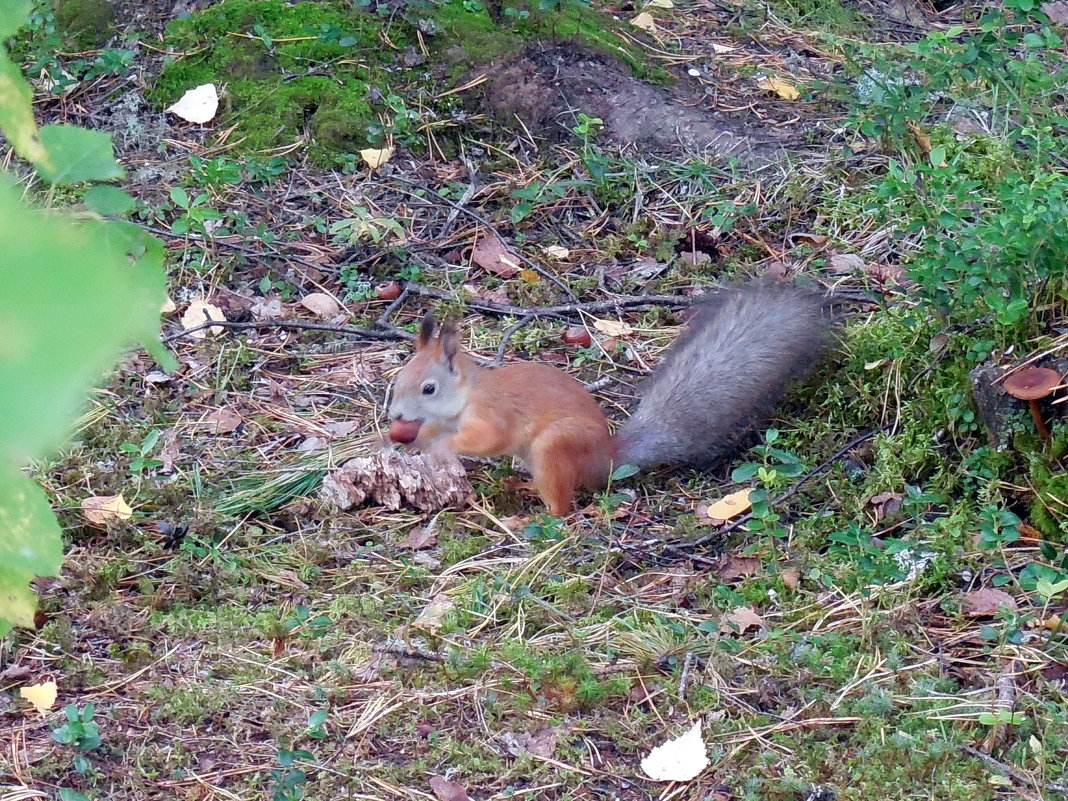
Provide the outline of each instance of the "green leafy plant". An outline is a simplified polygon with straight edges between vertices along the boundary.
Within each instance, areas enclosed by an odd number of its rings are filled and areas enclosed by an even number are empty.
[[[172,232],[178,235],[184,235],[192,231],[205,236],[210,235],[211,231],[205,223],[209,221],[215,221],[223,219],[223,213],[207,205],[211,199],[207,193],[199,193],[192,197],[183,187],[173,187],[170,192],[170,198],[181,211],[171,225]]]
[[[100,735],[99,725],[94,721],[95,706],[90,703],[81,708],[73,704],[67,705],[64,710],[66,721],[63,725],[52,731],[52,737],[56,742],[66,745],[73,745],[80,753],[74,757],[74,766],[78,773],[85,773],[88,769],[88,763],[83,754],[101,746],[102,742]]]
[[[384,98],[385,110],[379,123],[373,123],[368,126],[368,141],[373,144],[380,145],[391,139],[402,145],[411,145],[419,142],[416,126],[420,120],[420,115],[418,111],[408,108],[402,96],[390,93]]]
[[[161,430],[155,429],[146,435],[140,444],[127,442],[120,445],[120,450],[125,453],[132,454],[132,458],[128,470],[131,475],[138,475],[146,471],[162,465],[162,461],[149,457],[156,447],[162,434]]]
[[[280,767],[271,771],[273,783],[272,788],[271,801],[299,801],[305,797],[307,777],[305,770],[293,767],[297,760],[311,760],[315,757],[309,751],[280,749],[277,754],[277,759]]]
[[[315,711],[310,715],[306,730],[307,735],[315,739],[323,739],[327,737],[327,733],[324,726],[329,716],[329,710],[324,709],[320,709]]]
[[[879,218],[898,226],[917,243],[908,257],[907,269],[931,307],[952,318],[973,320],[979,308],[989,311],[1000,339],[1020,334],[1020,326],[1031,315],[1032,295],[1041,286],[1062,293],[1068,269],[1068,231],[1062,223],[1068,210],[1068,178],[1063,174],[1064,139],[1068,132],[1068,117],[1063,112],[1068,65],[1059,36],[1034,0],[1010,0],[1001,8],[988,7],[978,26],[935,31],[904,47],[860,46],[853,64],[857,87],[852,102],[852,125],[865,136],[877,137],[897,152],[875,192]],[[961,141],[939,127],[924,128],[935,114],[935,124],[951,115],[957,120],[982,120],[985,131]],[[969,355],[977,361],[986,357],[990,349],[984,347]]]
[[[141,340],[168,369],[175,362],[158,342],[159,308],[165,296],[162,266],[164,253],[161,243],[130,222],[93,216],[79,220],[67,213],[44,213],[27,205],[6,175],[0,175],[0,246],[5,254],[0,270],[5,290],[0,296],[0,316],[8,345],[0,350],[0,383],[10,390],[0,394],[0,636],[14,624],[32,626],[36,600],[28,584],[34,575],[56,575],[62,556],[61,530],[44,492],[19,468],[30,460],[47,456],[62,442],[89,389],[131,340]],[[109,135],[66,125],[37,126],[33,117],[32,92],[18,69],[0,45],[0,127],[17,155],[31,163],[42,180],[61,185],[122,179],[124,171],[115,160]],[[0,42],[8,39],[29,19],[29,0],[6,2],[0,18]]]
[[[572,129],[574,133],[585,139],[588,138],[603,128],[603,120],[599,118],[594,118],[590,117],[584,113],[580,112],[577,115],[578,122]]]
[[[351,209],[353,217],[335,221],[328,230],[336,242],[346,242],[355,243],[368,240],[376,245],[382,244],[390,234],[398,241],[403,242],[406,237],[405,228],[394,218],[376,216],[363,206],[356,206]]]

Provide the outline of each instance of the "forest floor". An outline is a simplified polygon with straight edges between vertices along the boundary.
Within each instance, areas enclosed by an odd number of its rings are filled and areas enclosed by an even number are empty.
[[[36,87],[38,117],[111,132],[142,222],[168,244],[170,301],[161,332],[181,365],[170,374],[134,351],[92,397],[72,445],[34,473],[55,501],[69,541],[62,575],[40,581],[39,626],[0,643],[0,799],[220,799],[939,799],[1068,798],[1068,662],[1063,634],[1066,502],[1050,482],[1063,475],[1064,423],[1055,419],[1053,444],[1035,443],[1026,406],[1010,403],[996,424],[1018,434],[1008,450],[990,448],[970,399],[969,369],[1007,349],[976,326],[942,324],[903,267],[925,231],[882,215],[890,154],[854,124],[855,44],[898,46],[968,21],[959,6],[941,14],[903,1],[875,7],[783,0],[738,5],[700,0],[549,9],[466,0],[378,4],[227,2],[118,2],[101,38],[73,47],[46,12],[14,49]],[[471,462],[474,503],[443,511],[332,508],[316,493],[319,480],[384,429],[386,389],[422,313],[432,307],[463,320],[468,346],[480,356],[548,360],[587,382],[617,421],[701,287],[756,276],[806,285],[831,297],[837,330],[835,351],[778,412],[764,441],[712,473],[663,472],[633,477],[582,503],[576,522],[549,519],[535,498],[511,490],[511,464]],[[710,763],[692,782],[654,783],[638,764],[652,748],[684,732],[701,719]],[[217,117],[197,126],[161,109],[205,80],[227,89]],[[709,504],[749,486],[773,499],[725,522],[709,517]],[[911,132],[919,158],[971,135],[961,121]],[[18,687],[49,679],[60,687],[56,708],[40,715],[18,696]],[[215,307],[231,327],[190,333],[204,301]],[[1052,323],[1013,354],[1020,361],[1060,340]],[[83,505],[121,494],[130,516]],[[562,341],[570,325],[590,331],[589,348]],[[672,295],[621,309],[603,301]]]

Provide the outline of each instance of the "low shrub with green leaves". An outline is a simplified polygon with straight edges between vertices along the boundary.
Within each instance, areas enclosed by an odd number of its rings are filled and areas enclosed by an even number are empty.
[[[852,66],[857,79],[851,122],[859,133],[880,139],[893,154],[871,201],[878,222],[900,226],[896,233],[904,240],[906,266],[933,310],[957,321],[972,321],[985,314],[1006,345],[1025,336],[1031,312],[1046,298],[1065,298],[1068,263],[1068,178],[1064,174],[1068,120],[1064,110],[1068,71],[1060,37],[1034,0],[1010,0],[1002,10],[988,9],[975,27],[933,31],[907,46],[862,46]]]
[[[38,177],[55,186],[90,186],[83,196],[88,213],[78,214],[34,207],[20,195],[12,175],[0,174],[0,274],[5,290],[0,295],[0,384],[7,389],[0,396],[0,636],[16,625],[33,625],[35,598],[28,584],[35,575],[55,575],[62,557],[61,530],[44,492],[21,470],[29,461],[49,456],[61,443],[92,385],[113,364],[121,349],[138,341],[150,345],[155,358],[169,365],[171,358],[158,342],[159,310],[164,298],[163,245],[132,223],[107,217],[130,210],[133,200],[107,183],[124,177],[122,167],[115,161],[109,135],[67,125],[35,126],[30,89],[4,48],[0,45],[0,127],[18,155],[33,165]],[[0,20],[0,42],[14,35],[29,18],[30,2],[6,2]]]

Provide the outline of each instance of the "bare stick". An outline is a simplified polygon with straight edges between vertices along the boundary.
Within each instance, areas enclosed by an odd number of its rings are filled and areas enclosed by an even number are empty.
[[[473,298],[466,302],[470,308],[489,314],[504,316],[559,317],[577,317],[583,314],[595,314],[619,310],[655,306],[678,307],[687,307],[701,301],[705,296],[667,295],[636,295],[597,301],[577,302],[552,306],[532,307],[523,307]],[[445,300],[453,299],[452,293],[410,282],[407,286],[412,295]]]
[[[889,428],[891,423],[871,430],[847,443],[820,465],[799,479],[771,502],[772,507],[780,504],[792,496],[806,483],[814,477],[823,473],[851,450]],[[720,539],[752,519],[752,513],[747,513],[730,524],[712,533],[685,543],[675,544],[666,544],[664,549],[677,553],[685,553],[690,549],[700,546],[712,540]]]
[[[263,328],[276,328],[284,330],[305,330],[329,332],[366,339],[384,341],[413,341],[415,336],[398,328],[367,329],[350,326],[338,326],[320,323],[293,321],[258,321],[244,322],[213,320],[180,331],[160,339],[165,344],[206,329],[216,327],[238,330],[247,330]]]
[[[515,323],[505,330],[497,350],[495,362],[495,366],[500,366],[503,362],[505,352],[511,338],[515,333],[535,319],[535,315],[527,314]]]
[[[468,208],[438,194],[419,184],[397,176],[391,176],[391,180],[397,181],[423,191],[427,194],[420,194],[416,192],[398,187],[389,187],[385,184],[379,183],[378,185],[393,189],[428,203],[432,200],[446,204],[458,212],[466,215],[491,231],[503,244],[505,240],[498,231],[495,226],[484,217]],[[527,257],[519,251],[514,251],[514,255],[534,271],[554,284],[569,298],[577,301],[577,296],[564,282],[541,265]]]

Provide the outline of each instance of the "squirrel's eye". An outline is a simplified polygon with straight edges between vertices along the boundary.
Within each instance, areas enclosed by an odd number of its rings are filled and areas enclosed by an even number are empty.
[[[436,391],[437,387],[434,382],[427,382],[422,385],[421,391],[423,395],[433,395]]]

